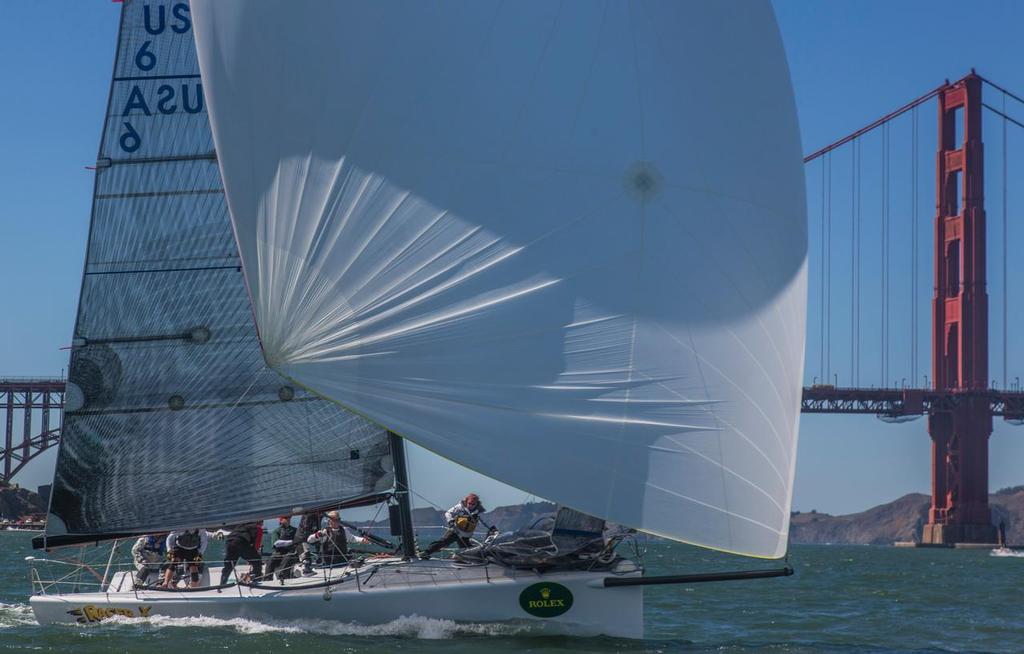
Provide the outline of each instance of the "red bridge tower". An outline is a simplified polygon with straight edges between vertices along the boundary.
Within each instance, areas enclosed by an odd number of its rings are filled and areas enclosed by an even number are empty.
[[[932,373],[936,390],[953,392],[961,396],[952,411],[932,413],[928,416],[928,428],[932,441],[932,503],[921,540],[926,544],[997,541],[988,503],[988,440],[993,428],[988,396],[988,301],[986,289],[986,231],[984,207],[981,78],[973,74],[938,92],[937,212],[935,230]],[[957,143],[958,124],[962,126],[962,139]]]

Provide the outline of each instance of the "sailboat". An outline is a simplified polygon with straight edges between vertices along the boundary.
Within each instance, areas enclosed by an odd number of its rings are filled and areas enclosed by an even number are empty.
[[[97,165],[91,227],[70,368],[63,432],[45,533],[35,544],[45,550],[195,526],[216,527],[278,515],[386,503],[400,544],[392,555],[362,559],[308,578],[171,591],[134,587],[129,573],[104,574],[93,590],[45,582],[34,567],[33,611],[40,622],[92,622],[112,615],[244,617],[257,620],[324,619],[374,624],[412,615],[472,622],[518,622],[545,633],[643,635],[643,585],[781,576],[791,569],[650,576],[601,533],[608,522],[692,545],[773,560],[786,554],[797,437],[805,325],[807,236],[799,136],[785,56],[769,2],[574,1],[520,5],[489,0],[454,4],[125,0],[110,98]],[[418,560],[410,515],[404,441],[563,506],[542,546],[524,554],[503,536],[451,560]]]

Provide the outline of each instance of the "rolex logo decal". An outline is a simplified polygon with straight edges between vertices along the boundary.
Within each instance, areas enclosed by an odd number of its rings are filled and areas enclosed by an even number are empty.
[[[522,609],[530,615],[543,618],[551,618],[564,614],[573,606],[573,595],[568,588],[560,584],[549,582],[530,585],[520,593],[519,601]]]

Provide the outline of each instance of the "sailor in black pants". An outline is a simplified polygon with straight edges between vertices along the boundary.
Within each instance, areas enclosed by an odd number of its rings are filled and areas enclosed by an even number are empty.
[[[244,558],[251,566],[251,579],[257,579],[262,576],[262,562],[261,555],[257,547],[262,531],[262,526],[259,522],[235,526],[227,536],[225,543],[225,558],[220,581],[221,586],[226,585],[229,576],[235,566],[236,561],[240,558]]]
[[[266,578],[271,579],[276,571],[280,580],[292,577],[292,569],[297,558],[294,540],[297,529],[290,524],[290,516],[280,516],[279,521],[279,527],[273,531],[271,540],[273,552],[266,570]]]
[[[470,493],[462,501],[444,513],[448,528],[441,538],[433,542],[420,555],[420,559],[428,559],[435,553],[457,541],[459,548],[466,548],[470,546],[469,538],[473,535],[479,521],[479,514],[486,512],[478,497],[475,493]]]
[[[314,558],[314,553],[312,550],[312,545],[307,542],[308,538],[320,529],[322,518],[322,514],[318,512],[312,512],[303,515],[293,541],[297,545],[296,550],[299,555],[299,562],[303,565],[302,574],[305,576],[310,576],[315,574],[312,566]]]

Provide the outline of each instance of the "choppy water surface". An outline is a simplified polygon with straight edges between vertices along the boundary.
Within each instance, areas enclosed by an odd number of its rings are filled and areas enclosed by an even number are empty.
[[[30,534],[0,533],[0,651],[149,652],[194,652],[243,650],[250,654],[288,651],[373,652],[650,652],[793,653],[982,652],[1015,653],[1024,651],[1024,615],[1019,604],[1024,593],[1024,558],[990,556],[989,551],[903,550],[873,547],[793,546],[790,559],[798,574],[791,578],[652,588],[645,590],[647,640],[633,641],[602,638],[583,639],[515,636],[503,625],[463,625],[411,616],[385,625],[372,627],[319,621],[266,625],[244,620],[183,619],[119,620],[91,626],[38,627],[27,604],[28,586],[24,557],[30,553]],[[736,560],[678,545],[652,544],[647,561],[651,575],[737,568]]]

